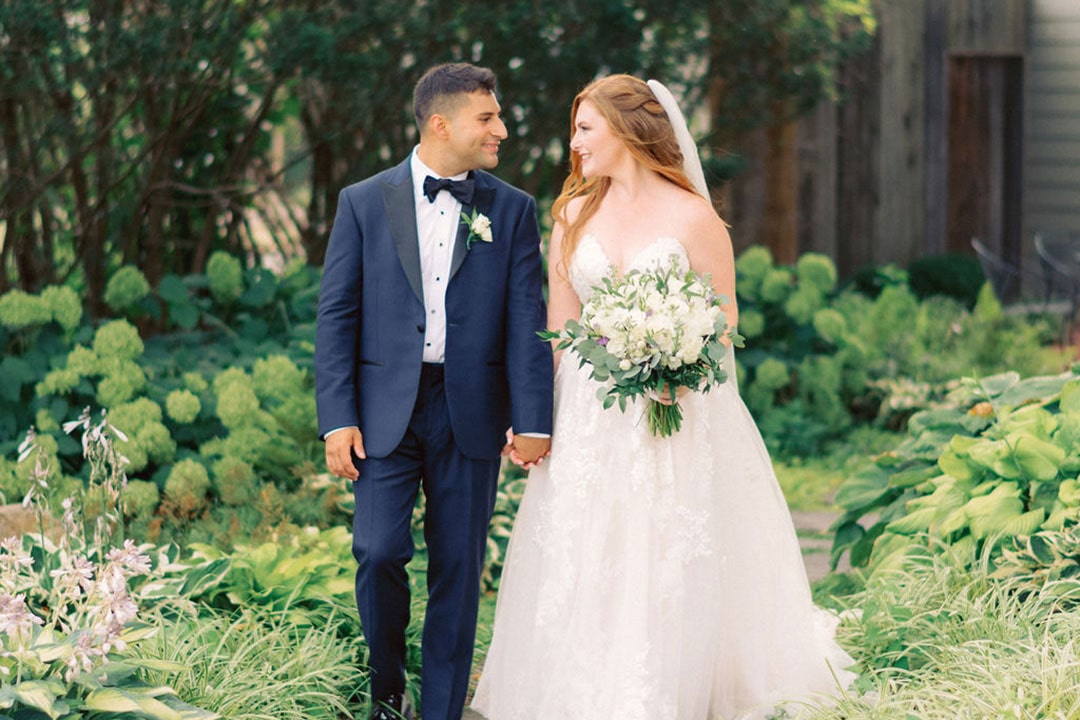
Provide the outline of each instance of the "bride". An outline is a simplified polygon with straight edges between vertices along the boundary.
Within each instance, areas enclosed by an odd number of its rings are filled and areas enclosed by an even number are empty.
[[[813,605],[796,535],[765,447],[734,383],[733,353],[728,350],[729,381],[704,394],[677,389],[683,428],[670,437],[653,437],[643,417],[644,402],[605,410],[597,396],[598,385],[571,353],[557,359],[555,422],[550,460],[533,468],[516,521],[498,596],[493,639],[472,707],[490,720],[705,720],[768,717],[784,700],[808,700],[850,683],[850,659],[832,640],[836,619]],[[579,313],[603,278],[676,260],[700,274],[710,274],[717,293],[735,299],[735,272],[731,240],[709,201],[696,150],[673,98],[663,85],[616,74],[593,82],[576,97],[572,110],[571,172],[555,205],[549,264],[549,328],[560,328]],[[733,327],[737,311],[733,301],[724,309]]]

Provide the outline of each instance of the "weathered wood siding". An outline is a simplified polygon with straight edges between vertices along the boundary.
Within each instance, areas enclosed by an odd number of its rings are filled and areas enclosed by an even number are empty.
[[[1080,231],[1080,0],[1030,0],[1031,10],[1028,20],[1028,50],[1025,76],[1026,140],[1025,162],[1024,228],[1027,238],[1037,229],[1050,232],[1066,230]],[[1025,261],[1034,262],[1032,248],[1025,248]]]
[[[865,266],[889,263],[905,266],[919,257],[950,252],[970,252],[970,233],[985,233],[994,246],[1015,258],[1027,253],[1030,222],[1023,220],[1040,209],[1066,205],[1063,195],[1077,196],[1080,186],[1080,0],[875,0],[879,31],[869,52],[839,70],[844,99],[840,104],[824,104],[798,123],[798,250],[822,252],[834,258],[843,277]],[[733,235],[739,248],[758,242],[766,188],[760,169],[767,150],[761,133],[753,133],[731,149],[747,157],[750,168],[727,188],[727,215],[735,224]],[[1057,163],[1037,164],[1032,137],[1037,132],[1056,141],[1042,153]],[[1037,31],[1056,39],[1039,50],[1044,59],[1027,60],[1028,47]],[[979,177],[968,176],[964,166],[973,157],[972,168]],[[1053,186],[1040,196],[1038,179]],[[1036,100],[1032,83],[1047,90]],[[1063,185],[1065,164],[1072,174]],[[1045,19],[1050,8],[1057,8],[1052,20]],[[1042,75],[1031,77],[1035,67],[1042,67]]]

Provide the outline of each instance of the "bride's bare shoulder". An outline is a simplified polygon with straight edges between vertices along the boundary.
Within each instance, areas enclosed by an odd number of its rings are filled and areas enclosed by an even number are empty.
[[[714,245],[718,242],[730,242],[730,238],[725,224],[719,216],[710,201],[694,193],[685,192],[680,195],[678,206],[675,213],[677,217],[676,225],[682,229],[678,236],[690,251],[693,245],[704,244]]]
[[[585,196],[580,196],[570,199],[565,206],[565,215],[567,223],[572,224],[579,216],[584,205],[585,200]]]

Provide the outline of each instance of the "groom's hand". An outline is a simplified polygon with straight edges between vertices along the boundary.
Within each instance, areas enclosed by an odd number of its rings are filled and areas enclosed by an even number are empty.
[[[326,462],[328,468],[333,475],[353,481],[357,479],[359,475],[352,456],[362,459],[366,457],[362,435],[357,427],[349,427],[335,431],[326,437],[325,444]]]
[[[551,437],[537,437],[515,434],[511,444],[511,459],[516,463],[527,469],[542,462],[543,458],[550,455]]]

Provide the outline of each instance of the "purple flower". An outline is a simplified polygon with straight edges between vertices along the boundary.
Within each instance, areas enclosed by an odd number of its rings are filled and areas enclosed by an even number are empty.
[[[606,346],[609,342],[609,338],[602,336],[597,340],[597,344],[601,346]]]
[[[14,595],[0,594],[0,632],[14,638],[35,625],[42,625],[44,621],[32,613],[26,606],[24,594]]]

